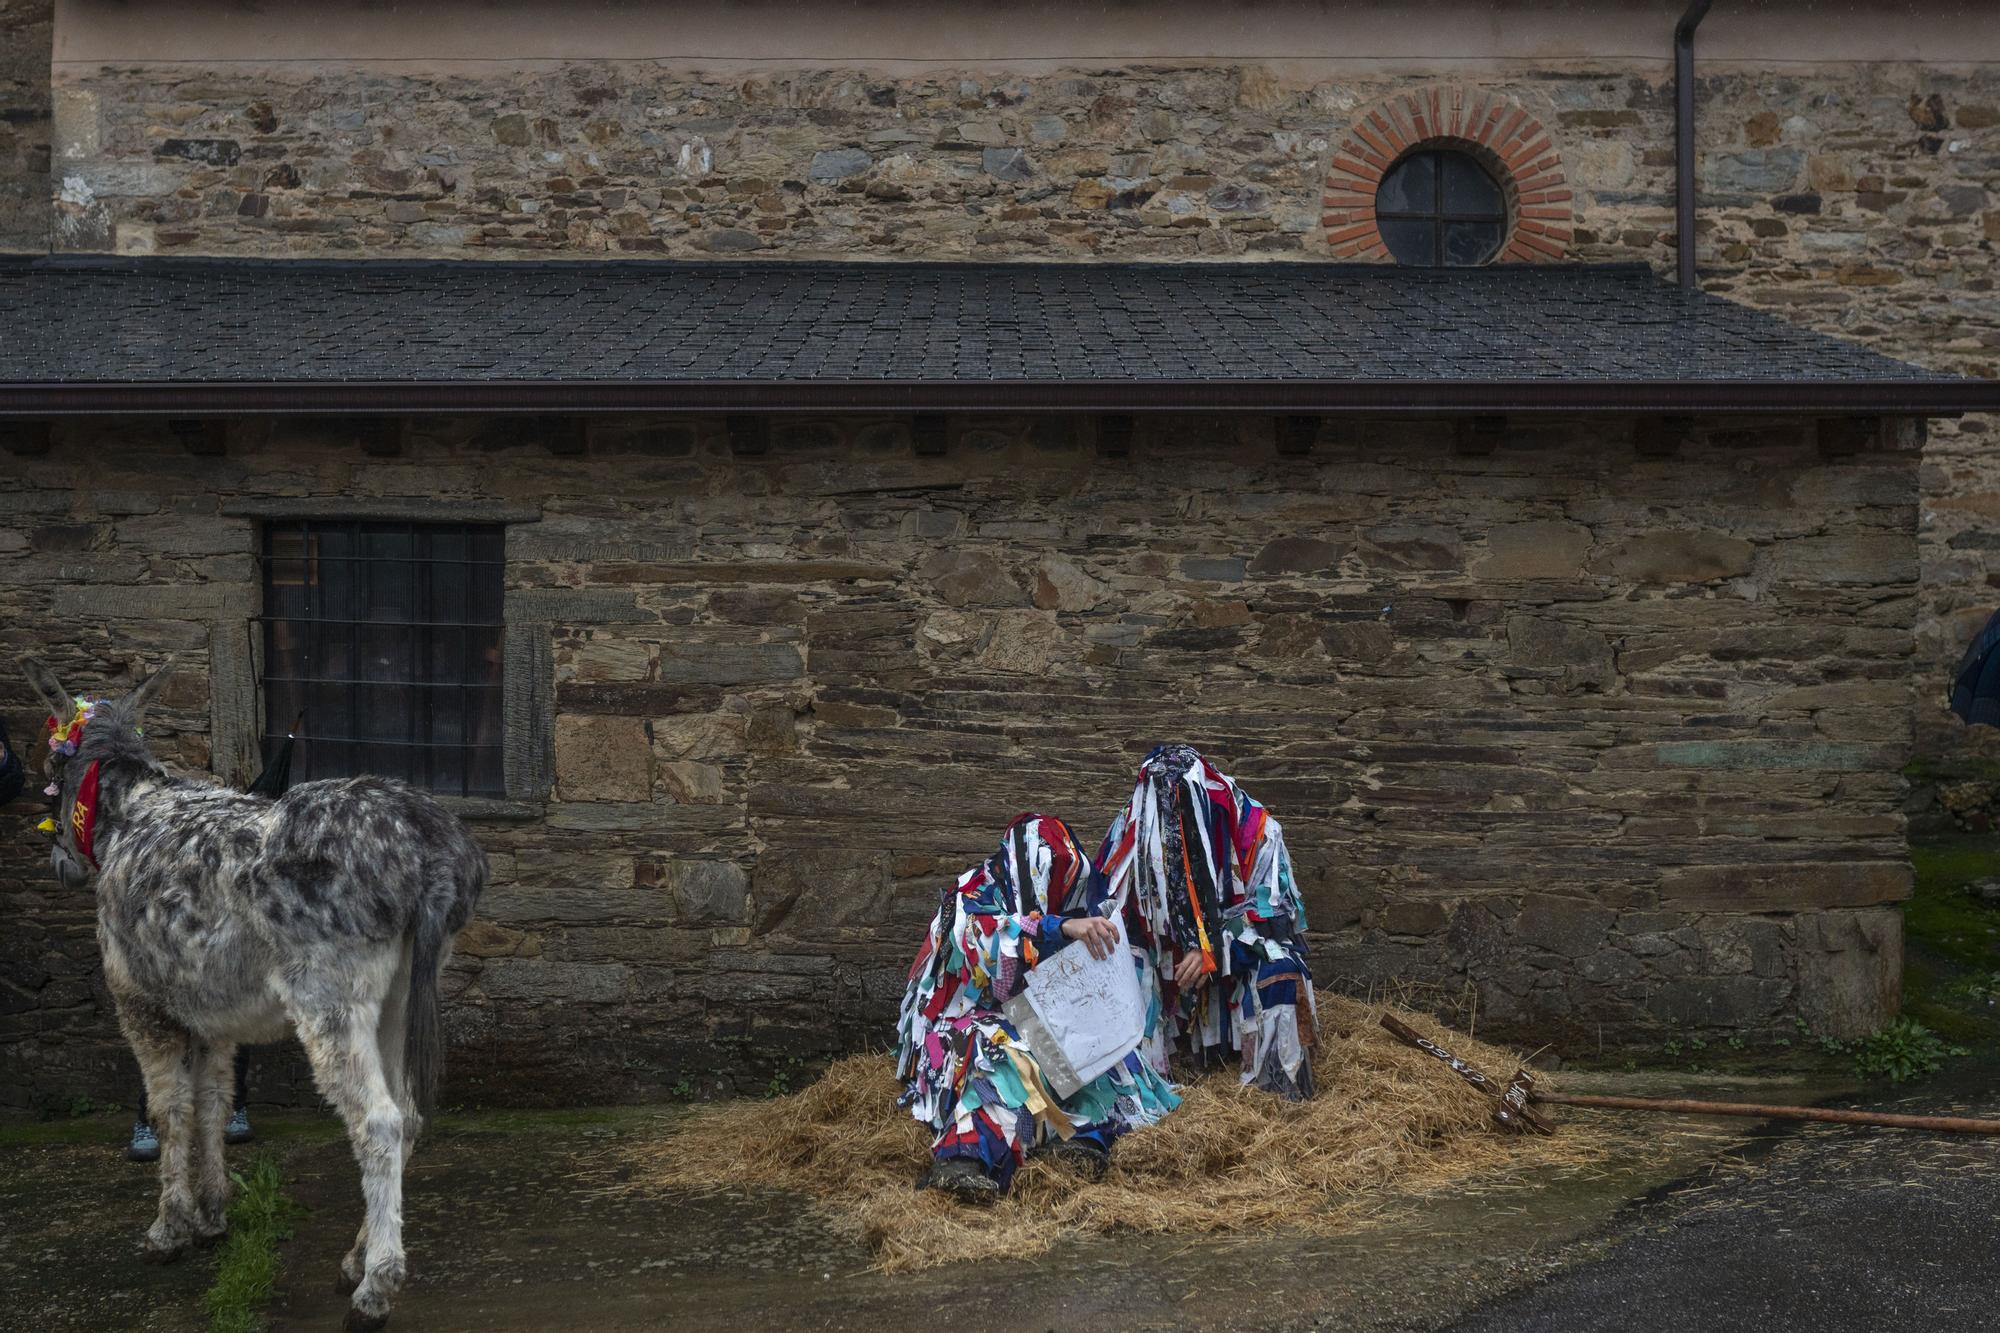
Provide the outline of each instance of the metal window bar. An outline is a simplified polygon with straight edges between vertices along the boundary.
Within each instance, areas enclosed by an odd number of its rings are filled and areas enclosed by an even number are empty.
[[[1444,207],[1445,191],[1444,171],[1447,154],[1443,150],[1426,153],[1432,170],[1433,206],[1426,210],[1377,210],[1376,217],[1381,220],[1429,222],[1432,253],[1432,267],[1446,267],[1446,224],[1456,222],[1506,224],[1504,206],[1499,212],[1459,213],[1446,211]]]
[[[387,752],[401,753],[400,775],[418,785],[463,796],[504,792],[504,717],[492,707],[503,682],[498,654],[475,665],[475,641],[493,653],[505,622],[474,615],[476,607],[500,605],[505,561],[476,553],[499,542],[498,525],[304,519],[269,522],[264,529],[266,704],[263,738],[267,758],[274,753],[298,704],[311,701],[300,755],[308,778],[352,775]],[[363,713],[366,702],[384,688],[404,694],[400,734],[382,735],[380,712]],[[369,679],[363,656],[365,634],[381,662],[397,669]],[[399,537],[407,552],[379,554],[379,541]],[[330,645],[344,639],[345,671],[338,670]],[[439,634],[419,631],[450,631],[457,635],[456,649],[438,644]],[[384,656],[379,635],[404,631]],[[457,733],[440,738],[441,726],[456,720]],[[339,704],[326,708],[328,692],[338,692]],[[373,618],[376,608],[392,611],[391,617]],[[456,545],[463,555],[438,555]]]

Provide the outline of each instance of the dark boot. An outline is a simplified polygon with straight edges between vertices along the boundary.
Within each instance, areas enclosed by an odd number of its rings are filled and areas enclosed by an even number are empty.
[[[981,1163],[973,1159],[960,1157],[935,1161],[925,1179],[924,1188],[943,1191],[963,1203],[990,1204],[999,1200],[1005,1192],[1002,1185],[987,1173]]]
[[[1103,1180],[1108,1170],[1109,1151],[1094,1140],[1079,1136],[1066,1140],[1060,1140],[1048,1147],[1048,1156],[1090,1184]]]

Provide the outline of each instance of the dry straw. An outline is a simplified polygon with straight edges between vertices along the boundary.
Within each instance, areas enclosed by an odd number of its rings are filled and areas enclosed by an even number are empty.
[[[913,1186],[928,1163],[929,1131],[893,1104],[899,1090],[889,1057],[871,1054],[838,1061],[816,1083],[791,1097],[700,1110],[666,1136],[638,1146],[637,1185],[701,1192],[770,1188],[810,1194],[838,1224],[858,1225],[882,1270],[896,1272],[993,1254],[1035,1255],[1075,1232],[1207,1233],[1280,1227],[1322,1233],[1354,1229],[1400,1204],[1446,1189],[1485,1188],[1516,1173],[1568,1173],[1590,1168],[1631,1143],[1598,1118],[1572,1118],[1555,1138],[1515,1137],[1493,1129],[1490,1101],[1434,1059],[1401,1045],[1378,1026],[1383,1006],[1322,995],[1317,1098],[1299,1105],[1238,1086],[1233,1072],[1202,1077],[1186,1089],[1182,1107],[1160,1124],[1121,1139],[1106,1180],[1086,1185],[1055,1164],[1031,1158],[1010,1198],[991,1208],[971,1208]],[[1396,1008],[1398,1016],[1497,1078],[1511,1074],[1518,1057],[1443,1029],[1429,1017]]]

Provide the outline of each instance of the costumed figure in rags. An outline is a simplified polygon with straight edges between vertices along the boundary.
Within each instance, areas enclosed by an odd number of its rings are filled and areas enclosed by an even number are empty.
[[[1092,1180],[1103,1176],[1113,1139],[1130,1128],[1153,1123],[1179,1103],[1170,1083],[1135,1051],[1066,1099],[1058,1098],[1002,1008],[1040,961],[1079,942],[1099,959],[1122,947],[1112,922],[1089,913],[1091,869],[1070,829],[1061,819],[1026,813],[1010,823],[995,853],[944,891],[924,944],[911,968],[899,1020],[898,1072],[906,1088],[899,1102],[937,1133],[927,1185],[970,1201],[1003,1196],[1027,1152],[1042,1146]],[[1144,962],[1127,948],[1135,969]]]
[[[1147,1034],[1139,1049],[1154,1069],[1163,1073],[1176,1046],[1200,1067],[1233,1055],[1239,1058],[1242,1081],[1295,1100],[1310,1097],[1317,1014],[1304,939],[1305,913],[1279,821],[1190,746],[1177,744],[1156,747],[1143,762],[1128,808],[1116,818],[1097,857],[1097,885],[1122,915],[1133,946],[1151,961],[1141,983],[1153,988]]]

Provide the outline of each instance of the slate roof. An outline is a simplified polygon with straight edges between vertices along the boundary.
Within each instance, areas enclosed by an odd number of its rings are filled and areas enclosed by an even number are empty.
[[[0,265],[0,415],[100,411],[741,410],[864,407],[916,410],[1230,408],[1283,411],[1796,410],[1939,413],[2000,407],[2000,384],[1933,374],[1714,296],[1684,293],[1641,266],[1530,265],[1451,270],[1324,264],[992,264],[619,261],[578,263],[46,259]]]

